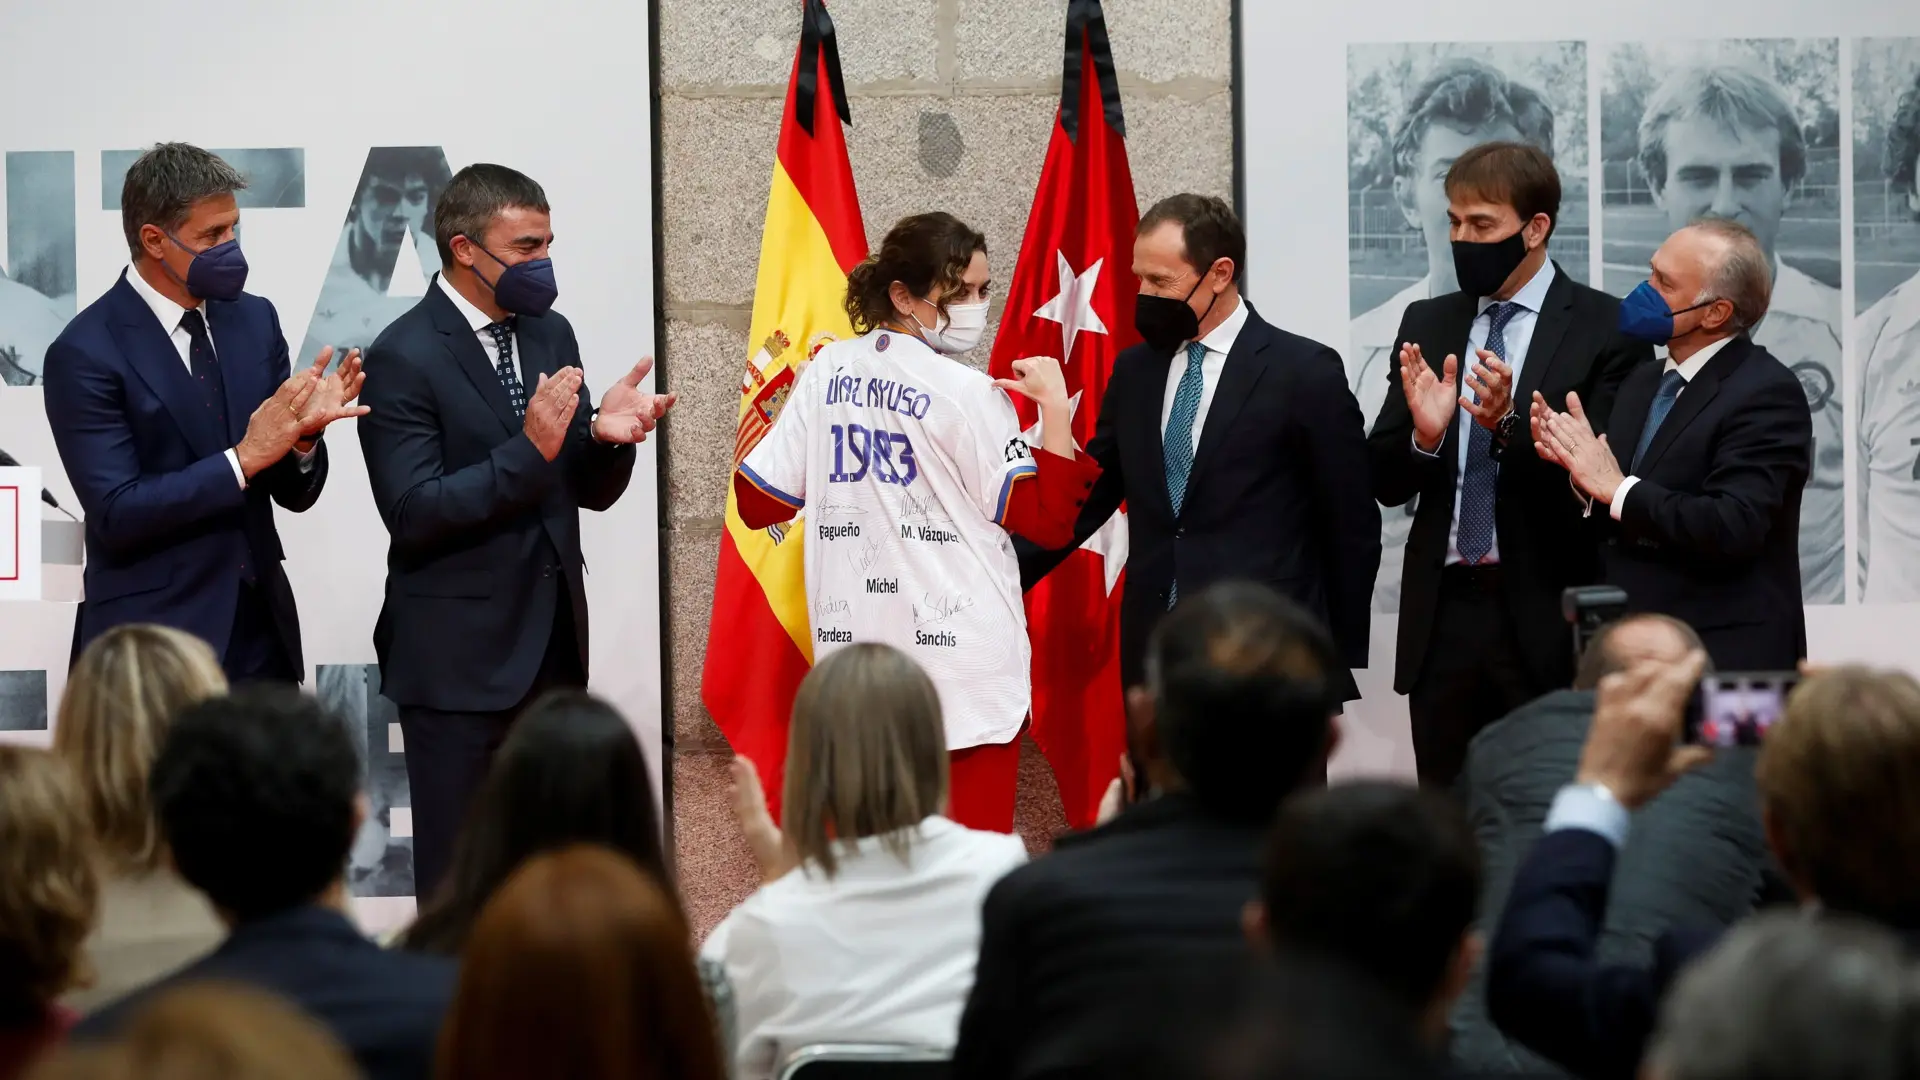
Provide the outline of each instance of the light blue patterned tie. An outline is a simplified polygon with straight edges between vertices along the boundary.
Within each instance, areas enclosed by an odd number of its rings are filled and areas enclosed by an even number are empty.
[[[1496,531],[1495,504],[1499,464],[1490,456],[1492,432],[1477,421],[1462,419],[1462,423],[1470,429],[1465,467],[1461,480],[1459,525],[1457,535],[1457,547],[1463,563],[1470,565],[1478,564],[1490,553]],[[1490,325],[1485,347],[1504,363],[1507,359],[1504,329],[1521,308],[1515,303],[1500,301],[1487,309]]]
[[[1204,385],[1203,364],[1208,349],[1198,340],[1187,345],[1187,365],[1177,385],[1163,441],[1163,449],[1168,493],[1175,516],[1180,514],[1194,458],[1194,428]],[[1177,598],[1177,581],[1171,586],[1168,607],[1172,607]]]
[[[1686,381],[1676,368],[1664,373],[1649,408],[1648,415],[1629,467],[1630,471],[1637,470],[1659,428],[1669,413]]]

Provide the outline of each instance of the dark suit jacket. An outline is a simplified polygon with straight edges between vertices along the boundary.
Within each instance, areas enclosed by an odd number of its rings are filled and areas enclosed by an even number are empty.
[[[1605,535],[1604,580],[1626,591],[1629,610],[1661,612],[1692,625],[1720,670],[1792,670],[1807,653],[1798,546],[1802,491],[1810,473],[1813,450],[1810,409],[1796,375],[1743,334],[1712,357],[1678,397],[1635,471],[1630,462],[1663,371],[1658,364],[1639,369],[1623,386],[1605,432],[1623,471],[1640,477],[1625,497],[1618,524],[1601,505],[1592,510]]]
[[[1494,507],[1503,586],[1527,666],[1542,689],[1571,683],[1573,661],[1559,601],[1564,588],[1597,582],[1600,573],[1595,539],[1582,521],[1580,505],[1570,497],[1566,471],[1537,457],[1523,427],[1501,458]],[[1428,654],[1448,549],[1459,474],[1459,440],[1471,434],[1457,417],[1435,459],[1417,453],[1412,446],[1414,427],[1401,385],[1397,357],[1389,366],[1389,390],[1368,439],[1373,494],[1388,507],[1419,499],[1405,551],[1394,685],[1400,694],[1412,691]],[[1619,300],[1572,280],[1557,264],[1528,345],[1513,398],[1523,419],[1535,391],[1543,394],[1554,409],[1564,409],[1566,394],[1576,391],[1587,414],[1598,423],[1609,414],[1618,388],[1631,370],[1652,364],[1652,348],[1623,339],[1616,330]],[[1471,325],[1479,312],[1478,298],[1459,292],[1411,304],[1406,310],[1396,340],[1418,344],[1437,374],[1449,353],[1461,358],[1458,369],[1461,386],[1476,359],[1466,354]]]
[[[278,995],[298,1007],[328,1029],[354,1057],[370,1080],[426,1080],[430,1077],[440,1026],[456,988],[457,966],[447,958],[382,949],[361,935],[341,913],[319,907],[303,907],[236,927],[224,943],[205,958],[86,1018],[73,1034],[79,1040],[108,1039],[120,1030],[139,1007],[159,992],[183,984],[212,980],[235,982]]]
[[[1199,963],[1229,964],[1246,953],[1240,922],[1242,907],[1257,895],[1263,829],[1216,821],[1184,794],[1170,794],[1130,808],[1109,824],[1077,836],[1063,837],[1053,853],[1007,875],[986,897],[976,981],[963,1016],[953,1064],[955,1080],[1021,1080],[1086,1072],[1092,1063],[1111,1059],[1116,1004],[1139,1005],[1141,995]]]
[[[290,375],[289,353],[272,303],[251,294],[206,304],[206,316],[225,391],[226,427],[214,420],[192,375],[157,318],[124,276],[108,292],[72,319],[47,352],[45,406],[63,466],[85,513],[87,559],[74,651],[117,624],[153,622],[189,631],[225,655],[234,623],[244,563],[251,567],[295,672],[305,671],[296,606],[285,572],[271,503],[299,513],[317,502],[328,472],[324,441],[304,473],[291,454],[241,486],[225,453],[243,437],[250,416]]]
[[[1168,491],[1160,420],[1172,357],[1138,345],[1118,356],[1088,452],[1104,470],[1082,510],[1072,547],[1054,553],[1021,546],[1023,583],[1030,587],[1103,525],[1125,500],[1129,539],[1121,624],[1122,676],[1128,686],[1141,681],[1147,637],[1165,611],[1175,579],[1187,596],[1225,578],[1259,581],[1296,600],[1328,627],[1349,669],[1367,665],[1371,594],[1380,556],[1379,514],[1366,485],[1365,425],[1335,350],[1271,326],[1249,307],[1246,322],[1227,357],[1203,426],[1180,513],[1176,518]],[[1344,699],[1359,698],[1350,673],[1344,673]]]
[[[1662,933],[1669,928],[1723,927],[1753,911],[1769,860],[1759,820],[1752,750],[1731,750],[1692,773],[1639,812],[1612,869],[1603,920],[1596,925],[1590,951],[1599,962],[1649,966]],[[1595,705],[1593,691],[1560,690],[1546,695],[1482,730],[1471,743],[1461,783],[1483,863],[1478,929],[1492,939],[1522,857],[1536,845],[1555,793],[1574,778]],[[1509,1041],[1493,1025],[1487,1010],[1487,964],[1478,965],[1452,1016],[1452,1054],[1458,1065],[1487,1072],[1546,1071],[1545,1063]]]
[[[367,416],[358,425],[375,502],[390,535],[385,601],[374,635],[384,694],[397,704],[457,712],[490,712],[513,708],[533,684],[551,636],[556,603],[570,595],[582,671],[587,670],[588,625],[578,510],[605,510],[625,491],[636,458],[633,446],[599,444],[590,437],[591,406],[585,386],[565,445],[556,460],[547,462],[527,437],[474,330],[435,281],[421,302],[387,327],[365,354]],[[564,316],[551,313],[517,321],[517,361],[529,394],[541,375],[581,362],[577,342]]]

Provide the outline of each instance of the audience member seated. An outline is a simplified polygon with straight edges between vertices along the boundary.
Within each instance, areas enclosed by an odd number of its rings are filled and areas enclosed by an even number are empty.
[[[277,997],[239,986],[205,983],[161,992],[136,1011],[119,1039],[104,1045],[67,1049],[34,1075],[31,1080],[357,1080],[361,1076],[348,1052],[322,1027]]]
[[[834,652],[805,676],[794,703],[785,771],[781,831],[774,829],[750,763],[735,761],[736,807],[766,882],[713,930],[702,953],[723,962],[735,990],[739,1029],[736,1075],[746,1080],[772,1077],[786,1054],[811,1042],[836,1041],[896,1043],[951,1048],[976,962],[981,901],[995,881],[1027,859],[1023,842],[1016,836],[967,829],[943,816],[948,794],[948,756],[938,695],[924,672],[901,652],[880,644],[859,644]]]
[[[1710,946],[1716,934],[1670,930],[1659,938],[1651,964],[1604,963],[1596,956],[1617,852],[1628,836],[1632,814],[1712,754],[1704,747],[1679,744],[1685,704],[1695,693],[1705,656],[1696,653],[1681,663],[1647,660],[1603,679],[1575,783],[1557,794],[1542,836],[1517,872],[1489,954],[1488,1003],[1492,1017],[1509,1036],[1583,1077],[1634,1077],[1663,998],[1680,966]],[[1911,944],[1920,932],[1920,685],[1906,674],[1841,668],[1812,675],[1797,688],[1759,755],[1757,777],[1763,824],[1770,847],[1805,907],[1865,917],[1902,933]]]
[[[720,1080],[721,1052],[691,952],[689,927],[670,891],[623,854],[603,847],[579,846],[535,856],[511,874],[478,915],[465,948],[458,989],[442,1035],[436,1076],[444,1080],[614,1080],[623,1079]]]
[[[77,808],[78,796],[70,774],[62,763],[43,750],[0,744],[0,1080],[12,1080],[63,1038],[76,1017],[57,1003],[60,996],[87,978],[82,945],[94,923],[99,898],[95,854]]]
[[[1337,689],[1346,674],[1326,632],[1301,607],[1260,585],[1224,582],[1187,598],[1158,625],[1147,646],[1147,685],[1129,693],[1129,709],[1154,795],[1084,835],[1062,838],[1052,854],[1010,875],[993,889],[985,904],[978,976],[962,1022],[953,1071],[962,1080],[1012,1080],[1082,1072],[1129,1040],[1147,1034],[1121,1025],[1116,1000],[1160,995],[1182,968],[1216,969],[1245,957],[1241,910],[1258,895],[1262,842],[1279,803],[1297,788],[1319,782],[1336,736],[1331,720],[1341,705]]]
[[[1481,872],[1473,838],[1456,801],[1444,794],[1393,782],[1364,780],[1293,796],[1283,807],[1268,841],[1261,897],[1247,906],[1246,931],[1254,945],[1285,955],[1323,957],[1371,980],[1407,1010],[1413,1032],[1439,1062],[1447,1050],[1448,1016],[1480,954],[1483,943],[1472,925]]]
[[[179,984],[217,978],[280,994],[324,1025],[350,1051],[369,1080],[422,1080],[430,1075],[435,1039],[454,984],[455,965],[445,958],[383,951],[349,922],[344,874],[351,843],[367,812],[356,748],[344,723],[290,687],[259,686],[191,706],[174,721],[151,771],[154,810],[172,860],[187,883],[205,894],[231,930],[215,952],[81,1022],[76,1034],[92,1039],[113,1036],[154,992]]]
[[[1913,1025],[1917,983],[1899,938],[1882,928],[1840,917],[1816,920],[1772,912],[1744,923],[1680,977],[1663,1009],[1644,1075],[1649,1080],[1902,1080],[1920,1075]]]
[[[1595,955],[1607,962],[1650,963],[1655,940],[1669,927],[1725,927],[1752,911],[1767,861],[1753,778],[1755,750],[1727,750],[1642,810],[1612,869],[1608,910]],[[1602,678],[1647,658],[1676,664],[1702,645],[1685,623],[1663,615],[1632,615],[1601,628],[1587,645],[1572,689],[1550,692],[1485,729],[1472,741],[1460,784],[1484,866],[1478,925],[1483,934],[1492,934],[1517,864],[1538,839],[1556,790],[1573,782],[1593,714],[1596,688]],[[1486,1013],[1486,964],[1479,963],[1453,1014],[1452,1057],[1461,1067],[1488,1072],[1528,1071],[1551,1075],[1559,1071],[1500,1033]]]
[[[96,979],[90,987],[69,994],[64,1003],[82,1013],[158,978],[211,951],[225,931],[204,896],[186,886],[170,866],[154,820],[148,790],[149,771],[170,723],[182,708],[228,691],[220,663],[207,644],[181,630],[131,623],[114,628],[88,644],[69,673],[53,735],[54,752],[70,766],[80,783],[79,803],[92,826],[101,859],[101,915],[85,949]]]
[[[668,898],[679,904],[661,840],[663,833],[648,766],[631,726],[612,705],[579,691],[556,691],[539,699],[519,716],[496,756],[457,842],[451,866],[438,894],[401,938],[402,948],[456,957],[463,952],[479,912],[512,872],[531,856],[577,844],[598,844],[622,853],[668,888]],[[720,963],[702,958],[698,966],[719,1026],[721,1045],[733,1046],[734,1011],[730,984]]]

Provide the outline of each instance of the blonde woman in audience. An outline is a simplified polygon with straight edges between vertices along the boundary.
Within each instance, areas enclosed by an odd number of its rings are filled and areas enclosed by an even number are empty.
[[[441,1032],[435,1077],[445,1080],[721,1080],[721,1051],[693,959],[688,927],[677,903],[661,882],[626,855],[604,847],[582,845],[534,856],[516,869],[484,905],[467,942],[456,995]]]
[[[170,869],[148,798],[148,774],[168,727],[183,707],[226,693],[227,683],[209,645],[182,631],[155,625],[131,624],[113,628],[89,644],[70,673],[54,731],[54,749],[79,779],[79,801],[98,841],[102,880],[100,919],[85,948],[97,978],[89,988],[69,995],[64,1004],[84,1012],[185,965],[215,947],[226,932],[203,896],[190,888]]]
[[[949,1050],[973,979],[983,897],[996,880],[1027,859],[1019,837],[967,829],[944,817],[948,791],[948,757],[939,700],[932,682],[910,658],[890,646],[867,643],[841,649],[814,667],[799,688],[793,711],[784,781],[783,832],[773,825],[750,762],[734,761],[735,807],[765,883],[714,930],[702,953],[723,962],[734,987],[739,1035],[735,1073],[742,1080],[770,1078],[791,1051],[821,1041],[886,1042]]]
[[[104,1045],[69,1049],[47,1060],[28,1080],[358,1080],[361,1076],[351,1057],[327,1031],[297,1009],[274,996],[231,984],[205,983],[169,990],[141,1008],[118,1040]]]
[[[83,819],[76,813],[77,795],[71,776],[58,760],[44,750],[0,744],[0,1080],[14,1080],[49,1048],[63,1041],[77,1015],[57,1003],[61,995],[87,979],[82,946],[97,916],[98,888],[94,856]]]

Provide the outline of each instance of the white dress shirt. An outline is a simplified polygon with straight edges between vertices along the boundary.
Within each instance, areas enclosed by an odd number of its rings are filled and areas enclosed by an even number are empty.
[[[436,275],[437,286],[450,298],[472,328],[488,359],[489,365],[498,371],[499,363],[498,348],[493,334],[486,329],[494,321],[470,302],[448,283],[443,275]],[[517,377],[530,400],[534,388],[525,378],[516,331],[509,330],[509,342],[512,355],[510,362]]]
[[[724,963],[735,994],[738,1040],[735,1080],[767,1080],[792,1050],[816,1042],[885,1042],[950,1050],[956,1042],[960,1017],[975,978],[984,896],[1001,877],[1027,860],[1020,837],[968,829],[942,816],[922,820],[904,861],[885,849],[879,837],[862,838],[853,852],[838,853],[837,874],[829,880],[817,867],[797,869],[763,886],[726,917],[702,946],[701,955]]]
[[[1509,301],[1517,306],[1503,330],[1504,361],[1511,370],[1511,386],[1517,388],[1535,327],[1548,290],[1557,273],[1550,259]],[[1462,487],[1465,478],[1473,426],[1479,422],[1462,406],[1456,411],[1462,435],[1458,440],[1456,480],[1446,565],[1463,563],[1458,548]],[[1458,387],[1463,395],[1478,398],[1467,383],[1467,375],[1479,360],[1478,351],[1485,348],[1491,331],[1490,307],[1501,301],[1488,297],[1478,299],[1478,313],[1470,325],[1469,339],[1457,369]],[[1478,565],[1495,565],[1500,561],[1497,527],[1487,553]],[[1438,451],[1430,453],[1419,448],[1416,437],[1414,452],[1437,458]],[[1521,409],[1516,390],[1515,411]]]
[[[1662,372],[1679,371],[1684,383],[1674,400],[1685,393],[1685,384],[1690,383],[1713,357],[1734,339],[1730,336],[1711,343],[1701,348],[1684,363],[1676,364],[1669,355],[1665,360]],[[1628,492],[1639,478],[1630,475],[1625,478],[1617,488],[1609,508],[1610,515],[1617,521],[1621,519],[1623,506]],[[1626,448],[1630,455],[1636,448]],[[1616,454],[1622,448],[1614,447]]]
[[[1215,329],[1199,340],[1207,350],[1202,362],[1202,390],[1191,434],[1196,453],[1210,406],[1228,355],[1247,319],[1247,307],[1242,299],[1235,297],[1235,307]],[[1169,424],[1178,386],[1187,368],[1187,349],[1189,342],[1183,342],[1174,353],[1169,369],[1160,420],[1163,437]]]
[[[213,344],[212,326],[208,320],[204,299],[193,309],[185,308],[159,292],[130,264],[125,271],[125,277],[153,313],[174,346],[183,364],[191,375],[191,336],[182,323],[187,310],[198,311],[207,330],[209,348],[218,360],[217,348]],[[241,487],[245,489],[249,485],[235,448],[227,448],[225,455]],[[294,454],[302,472],[310,471],[317,448],[317,436],[316,447],[303,452],[296,449]]]

